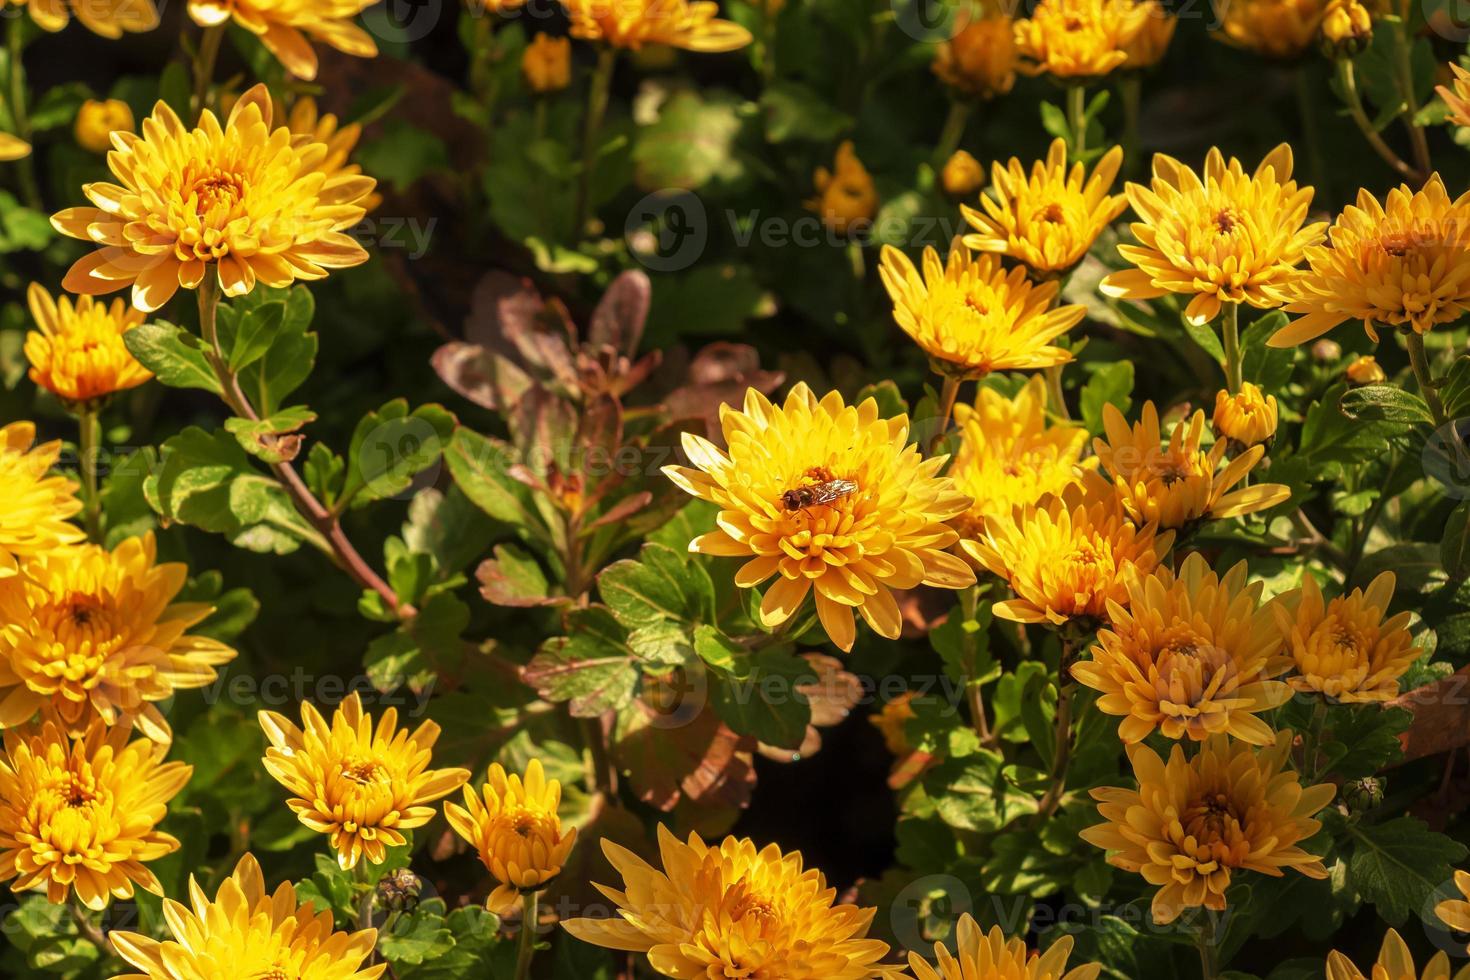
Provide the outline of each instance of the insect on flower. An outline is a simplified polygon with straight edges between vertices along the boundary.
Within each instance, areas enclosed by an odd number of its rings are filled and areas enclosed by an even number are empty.
[[[856,492],[859,488],[855,481],[835,478],[826,467],[813,467],[806,472],[805,478],[816,482],[787,490],[781,496],[782,503],[788,511],[800,511],[814,506],[829,505],[844,497]]]

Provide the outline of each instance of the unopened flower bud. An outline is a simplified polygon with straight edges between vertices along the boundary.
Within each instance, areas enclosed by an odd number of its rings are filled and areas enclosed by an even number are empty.
[[[1370,776],[1345,783],[1342,788],[1342,799],[1350,814],[1357,815],[1371,810],[1382,804],[1384,797],[1384,783],[1380,778]]]
[[[1386,374],[1373,356],[1365,355],[1357,358],[1348,366],[1345,373],[1350,381],[1358,385],[1365,385],[1382,383],[1387,380]]]
[[[417,905],[424,882],[413,872],[406,868],[398,868],[381,877],[376,887],[376,901],[380,907],[390,912],[403,912],[412,911]]]
[[[1371,43],[1373,28],[1372,18],[1367,8],[1357,0],[1333,0],[1328,6],[1322,23],[1321,34],[1323,53],[1330,58],[1350,58],[1361,52]]]

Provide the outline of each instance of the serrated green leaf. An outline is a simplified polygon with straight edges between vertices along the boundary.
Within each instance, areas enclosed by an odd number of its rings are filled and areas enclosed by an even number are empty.
[[[1348,827],[1352,850],[1349,860],[1349,872],[1352,884],[1365,900],[1373,904],[1382,918],[1392,925],[1401,925],[1410,915],[1421,911],[1427,898],[1444,882],[1450,879],[1455,866],[1465,858],[1467,851],[1463,845],[1445,835],[1431,831],[1422,821],[1411,817],[1401,817],[1378,825],[1353,824]]]
[[[219,395],[222,391],[218,378],[205,356],[202,341],[176,325],[162,320],[137,325],[123,334],[124,344],[135,359],[154,374],[161,383],[171,387],[200,389]]]
[[[395,399],[363,417],[354,430],[348,454],[346,476],[339,500],[339,506],[346,501],[361,503],[395,496],[408,488],[415,476],[437,463],[454,434],[456,421],[453,415],[441,406],[432,404],[422,406],[410,413],[405,399]]]

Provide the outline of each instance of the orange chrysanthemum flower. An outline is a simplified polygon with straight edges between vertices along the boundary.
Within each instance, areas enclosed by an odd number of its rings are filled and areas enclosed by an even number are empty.
[[[0,576],[10,564],[7,555],[26,556],[39,554],[61,545],[81,541],[86,533],[66,520],[83,508],[77,496],[78,484],[64,477],[48,475],[60,456],[62,447],[59,440],[35,446],[36,426],[29,421],[18,421],[0,427],[0,524]]]
[[[1300,57],[1315,45],[1329,0],[1214,0],[1215,15],[1220,26],[1215,36],[1229,44],[1272,59],[1292,60]]]
[[[367,253],[345,231],[363,218],[362,199],[372,192],[375,181],[362,175],[332,178],[320,170],[332,150],[320,143],[301,143],[286,127],[272,128],[270,93],[260,84],[238,99],[224,127],[206,110],[199,127],[189,131],[161,100],[138,134],[119,133],[108,163],[121,183],[90,183],[82,189],[95,206],[66,209],[51,218],[57,231],[101,246],[75,263],[62,283],[68,292],[106,295],[131,284],[133,306],[149,312],[159,309],[180,287],[192,289],[213,275],[228,297],[250,293],[258,282],[277,287],[326,277],[328,270],[354,266],[366,261]]]
[[[298,149],[308,153],[312,144],[322,144],[328,152],[315,169],[327,178],[322,190],[322,197],[333,198],[362,179],[362,168],[349,160],[361,137],[361,125],[356,123],[342,126],[335,114],[320,114],[315,98],[301,97],[293,103],[289,114],[283,113]],[[373,211],[381,202],[381,196],[375,189],[357,202],[367,211]]]
[[[954,35],[936,46],[932,71],[941,81],[963,95],[979,99],[988,99],[1008,93],[1014,85],[1017,59],[1015,39],[1015,22],[1009,14],[1000,9],[985,9],[980,17],[967,12],[960,12]]]
[[[30,364],[29,378],[68,404],[86,405],[147,382],[154,375],[133,357],[123,342],[123,334],[144,321],[145,315],[117,299],[109,306],[88,296],[79,297],[74,305],[65,294],[56,302],[40,284],[32,283],[28,291],[29,307],[38,330],[27,334],[23,351]]]
[[[329,723],[311,703],[302,704],[303,728],[276,712],[261,711],[258,718],[271,744],[263,761],[267,772],[295,795],[286,802],[304,825],[328,836],[342,869],[353,869],[362,858],[379,865],[387,858],[387,847],[403,846],[407,841],[402,832],[423,826],[435,816],[435,808],[427,805],[453,792],[470,777],[465,769],[429,769],[432,749],[440,730],[436,723],[426,720],[411,734],[398,728],[396,708],[387,708],[376,726],[363,708],[356,691],[340,703]]]
[[[825,225],[839,236],[863,231],[877,212],[879,200],[873,179],[856,154],[851,139],[839,144],[834,161],[834,169],[830,171],[825,167],[818,167],[814,174],[814,187],[817,195],[805,202],[806,208],[818,214]]]
[[[1252,446],[1220,469],[1227,452],[1227,442],[1218,440],[1207,453],[1201,447],[1205,424],[1204,411],[1196,411],[1189,420],[1175,423],[1166,442],[1162,437],[1157,410],[1150,400],[1143,408],[1141,421],[1130,427],[1119,410],[1111,404],[1103,406],[1105,437],[1094,439],[1094,449],[1103,467],[1107,470],[1128,513],[1138,522],[1154,522],[1164,529],[1192,530],[1199,522],[1245,515],[1273,507],[1289,498],[1289,488],[1280,484],[1259,484],[1232,491],[1263,458],[1264,446]]]
[[[980,197],[981,210],[961,205],[962,214],[974,231],[962,239],[970,249],[1010,256],[1040,274],[1060,273],[1079,263],[1105,228],[1122,213],[1127,203],[1123,195],[1109,195],[1123,158],[1121,148],[1115,146],[1099,160],[1090,176],[1082,162],[1067,166],[1065,142],[1059,139],[1052,142],[1045,161],[1035,161],[1028,176],[1020,160],[1013,157],[1004,168],[997,160],[992,167],[992,193]]]
[[[1156,0],[1145,0],[1137,5],[1147,10],[1148,16],[1139,32],[1125,49],[1127,57],[1123,67],[1129,69],[1142,69],[1152,67],[1162,60],[1172,40],[1178,24],[1178,18],[1167,10]]]
[[[1148,8],[1131,0],[1039,0],[1029,19],[1016,22],[1016,40],[1021,60],[1021,70],[1031,75],[1048,74],[1060,79],[1088,80],[1106,75],[1126,63],[1129,49],[1150,15]]]
[[[1291,752],[1292,733],[1282,732],[1270,748],[1260,749],[1213,735],[1191,759],[1176,743],[1167,763],[1143,743],[1127,747],[1138,790],[1107,787],[1091,790],[1104,822],[1081,831],[1081,838],[1110,852],[1107,859],[1113,866],[1141,875],[1148,884],[1158,886],[1150,909],[1157,924],[1169,924],[1188,908],[1202,907],[1219,912],[1226,908],[1226,892],[1236,871],[1248,870],[1280,878],[1288,867],[1314,879],[1328,875],[1319,858],[1298,846],[1318,832],[1321,823],[1311,818],[1332,800],[1336,789],[1329,783],[1302,788],[1294,771],[1285,767]]]
[[[796,385],[779,408],[754,389],[747,390],[743,411],[724,406],[720,414],[726,452],[700,436],[684,433],[683,449],[694,468],[667,465],[662,471],[686,492],[719,505],[718,528],[691,541],[690,551],[748,559],[735,575],[736,585],[748,589],[776,576],[761,602],[761,621],[770,628],[787,622],[814,592],[817,612],[829,637],[839,648],[850,651],[855,639],[854,608],[878,634],[893,640],[900,634],[900,613],[892,591],[925,585],[956,590],[974,584],[974,574],[964,562],[946,551],[959,537],[945,522],[965,512],[971,501],[938,474],[947,457],[924,459],[908,439],[908,418],[881,419],[876,400],[846,407],[837,391],[818,399],[804,383]]]
[[[936,944],[934,949],[937,965],[932,965],[916,952],[909,952],[909,965],[917,980],[1095,980],[1101,970],[1101,964],[1089,963],[1066,970],[1074,943],[1073,936],[1063,936],[1041,953],[1029,953],[1022,938],[1008,939],[997,925],[986,934],[971,915],[965,913],[957,924],[955,953],[951,954],[943,944]]]
[[[318,41],[349,55],[366,58],[376,57],[378,49],[371,35],[353,22],[353,18],[372,5],[375,0],[188,0],[188,10],[191,18],[202,27],[214,27],[230,21],[255,35],[272,55],[295,77],[309,81],[316,79],[319,63],[311,42]]]
[[[1287,670],[1291,660],[1278,656],[1283,641],[1269,608],[1261,606],[1262,582],[1247,584],[1247,563],[1240,562],[1221,578],[1211,571],[1202,555],[1192,552],[1176,573],[1164,566],[1128,584],[1129,604],[1110,609],[1110,626],[1099,631],[1091,660],[1073,664],[1072,675],[1084,685],[1102,693],[1097,706],[1106,713],[1123,717],[1118,735],[1127,745],[1139,742],[1157,729],[1167,738],[1200,741],[1221,732],[1251,744],[1264,745],[1275,740],[1271,728],[1256,715],[1285,703],[1291,688],[1274,678]]]
[[[209,604],[173,601],[188,579],[188,568],[182,563],[158,564],[153,533],[125,540],[111,551],[90,543],[57,548],[32,557],[22,565],[22,576],[0,585],[0,728],[22,725],[39,713],[57,720],[75,736],[97,718],[110,725],[129,718],[143,735],[163,743],[172,739],[171,728],[156,705],[181,690],[203,687],[217,678],[216,667],[235,658],[235,650],[219,641],[187,632],[214,611]]]
[[[1082,320],[1086,310],[1080,305],[1053,306],[1060,292],[1060,282],[1033,284],[1020,266],[1005,271],[996,255],[973,256],[962,244],[955,242],[943,264],[934,248],[924,248],[922,276],[905,253],[888,244],[882,248],[879,273],[894,306],[895,321],[929,356],[936,372],[974,379],[998,371],[1037,370],[1071,361],[1072,353],[1051,343]]]
[[[71,892],[89,909],[102,910],[112,898],[131,899],[135,885],[161,895],[161,884],[145,864],[178,850],[179,840],[156,829],[167,813],[167,804],[189,780],[193,768],[180,762],[163,762],[168,747],[143,739],[128,743],[128,726],[105,727],[99,719],[79,738],[70,740],[62,730],[49,723],[29,734],[9,730],[4,736],[5,756],[0,762],[0,881],[12,880],[12,891],[44,888],[51,904],[64,904]]]
[[[115,931],[108,934],[116,953],[140,972],[128,976],[141,980],[221,980],[226,977],[274,978],[288,976],[314,980],[377,980],[388,967],[363,965],[376,946],[377,932],[371,928],[352,933],[336,932],[332,910],[315,908],[310,902],[299,904],[294,884],[286,880],[272,893],[267,892],[262,872],[256,859],[247,852],[211,901],[192,877],[190,883],[192,908],[166,898],[164,918],[173,937],[162,941],[136,933]]]
[[[645,45],[663,45],[700,52],[724,52],[736,50],[749,44],[753,38],[747,29],[733,22],[717,18],[719,5],[709,0],[562,0],[571,22],[571,36],[585,40],[605,43],[615,48],[638,50]]]
[[[1370,338],[1378,341],[1377,326],[1407,327],[1422,335],[1437,325],[1457,322],[1470,310],[1470,191],[1451,201],[1438,173],[1419,192],[1404,185],[1389,192],[1385,207],[1369,192],[1360,188],[1356,204],[1346,207],[1329,231],[1330,245],[1308,249],[1305,256],[1310,268],[1292,285],[1285,310],[1298,316],[1269,339],[1272,347],[1292,346],[1316,338],[1349,319],[1361,320]]]
[[[1304,575],[1302,587],[1282,596],[1276,606],[1276,625],[1297,668],[1288,681],[1297,691],[1323,694],[1339,702],[1383,702],[1399,695],[1399,679],[1417,659],[1419,654],[1408,628],[1410,612],[1386,618],[1396,585],[1393,572],[1382,572],[1364,590],[1359,588],[1326,602],[1315,578],[1309,573]]]
[[[1450,959],[1444,951],[1437,952],[1430,960],[1421,975],[1416,968],[1412,953],[1396,930],[1390,929],[1386,933],[1377,959],[1371,970],[1371,980],[1452,980]],[[1326,980],[1369,980],[1342,952],[1334,950],[1329,953],[1326,966]],[[1453,972],[1453,980],[1470,980],[1470,963]]]
[[[890,948],[879,940],[865,938],[875,910],[835,904],[836,893],[817,869],[805,870],[800,853],[783,854],[774,844],[758,851],[751,841],[730,837],[717,847],[708,847],[695,833],[683,844],[661,824],[658,832],[664,870],[656,869],[628,850],[606,839],[602,850],[623,879],[622,889],[597,886],[617,906],[619,918],[567,920],[562,926],[576,938],[605,948],[645,953],[654,972],[666,977],[778,976],[786,980],[901,980],[902,970],[881,963]]]
[[[90,31],[108,39],[118,39],[125,33],[140,33],[153,30],[159,23],[159,16],[152,0],[0,0],[0,9],[9,6],[25,6],[34,24],[49,32],[59,32],[67,26],[72,15]]]
[[[1235,157],[1227,162],[1217,147],[1208,152],[1202,177],[1172,157],[1160,153],[1154,157],[1152,185],[1127,184],[1126,196],[1141,220],[1130,226],[1139,244],[1118,246],[1119,253],[1137,268],[1110,274],[1099,285],[1105,296],[1143,301],[1175,293],[1191,297],[1184,314],[1190,324],[1201,325],[1216,319],[1226,302],[1266,309],[1279,307],[1308,249],[1321,241],[1326,223],[1304,224],[1314,191],[1291,180],[1293,161],[1290,146],[1283,143],[1266,156],[1254,172],[1248,175]]]
[[[1269,444],[1274,437],[1278,424],[1278,406],[1274,395],[1264,395],[1259,387],[1248,381],[1242,383],[1240,391],[1232,395],[1228,390],[1222,389],[1217,392],[1212,422],[1213,431],[1217,439],[1227,440],[1231,451],[1237,453],[1251,446]]]
[[[1450,121],[1459,126],[1470,126],[1470,72],[1457,63],[1452,62],[1448,64],[1453,74],[1452,86],[1437,86],[1436,91],[1448,107]]]

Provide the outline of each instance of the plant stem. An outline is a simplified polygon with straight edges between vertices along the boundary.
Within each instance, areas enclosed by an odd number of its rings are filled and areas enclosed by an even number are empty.
[[[1392,22],[1397,43],[1399,87],[1407,110],[1401,117],[1409,131],[1414,158],[1421,180],[1427,180],[1432,170],[1432,166],[1427,138],[1424,128],[1416,121],[1420,106],[1415,87],[1411,40],[1408,34],[1405,17]]]
[[[1072,157],[1079,160],[1086,149],[1087,123],[1086,116],[1086,102],[1087,94],[1085,86],[1081,84],[1072,84],[1067,88],[1068,119],[1073,135]]]
[[[78,409],[77,418],[79,429],[79,468],[82,479],[82,489],[84,522],[89,540],[94,543],[101,543],[101,516],[97,469],[101,427],[99,409],[94,406],[85,406]]]
[[[1219,973],[1219,957],[1216,942],[1217,925],[1211,913],[1205,910],[1202,914],[1209,919],[1209,927],[1201,927],[1196,934],[1196,945],[1200,959],[1202,980],[1217,980]]]
[[[1347,98],[1349,114],[1373,150],[1398,173],[1412,181],[1421,182],[1428,177],[1402,159],[1387,144],[1373,126],[1365,110],[1357,87],[1355,71],[1352,59],[1337,59],[1338,76],[1343,91]]]
[[[1048,400],[1055,415],[1063,421],[1070,421],[1071,417],[1069,409],[1065,399],[1065,392],[1062,384],[1064,365],[1054,365],[1044,369],[1044,377],[1048,392]]]
[[[16,10],[7,25],[8,73],[10,109],[17,136],[29,144],[32,138],[31,124],[28,113],[23,61],[25,18]],[[17,161],[22,192],[29,207],[35,210],[44,210],[35,169],[33,151]]]
[[[958,148],[962,140],[972,108],[971,103],[957,99],[951,100],[949,110],[938,140],[934,157],[937,166],[942,166]]]
[[[1239,326],[1239,303],[1225,303],[1222,319],[1222,335],[1225,359],[1225,368],[1227,388],[1231,395],[1240,392],[1243,382],[1243,363],[1240,345]]]
[[[191,101],[191,109],[196,122],[207,105],[208,90],[212,80],[222,42],[228,25],[228,21],[205,29],[200,39],[200,43],[193,62],[193,78],[194,86]]]
[[[1053,763],[1051,767],[1051,784],[1039,803],[1036,822],[1040,823],[1055,813],[1064,794],[1066,778],[1072,747],[1072,732],[1073,701],[1077,685],[1070,678],[1070,669],[1081,643],[1069,627],[1061,633],[1062,651],[1059,663],[1058,680],[1058,698],[1055,718]]]
[[[581,241],[588,220],[591,195],[591,185],[595,170],[598,151],[598,140],[608,106],[613,72],[616,64],[617,50],[609,45],[599,51],[597,63],[590,82],[582,142],[582,165],[578,180],[574,217],[573,237]]]
[[[1405,339],[1413,371],[1422,395],[1434,418],[1436,426],[1442,426],[1449,421],[1443,402],[1434,384],[1422,337],[1418,332],[1411,329],[1405,332]]]
[[[103,931],[91,918],[89,912],[73,894],[67,904],[70,915],[77,928],[80,935],[103,953],[104,957],[111,956],[113,952],[110,944]]]
[[[532,890],[523,897],[523,914],[518,946],[518,951],[515,980],[527,980],[530,976],[530,969],[535,952],[536,936],[538,921],[538,894]]]
[[[932,456],[944,439],[962,383],[958,376],[944,373],[939,400],[939,414],[936,419],[934,431],[930,435],[925,448],[925,456]]]
[[[983,746],[990,746],[996,741],[990,729],[984,702],[982,685],[977,677],[970,676],[967,685],[967,698],[972,717],[971,723]],[[960,591],[960,609],[965,621],[970,622],[974,620],[982,587],[978,585]],[[972,634],[966,633],[964,643],[967,656],[973,656],[975,640]],[[969,667],[973,670],[973,662]]]

